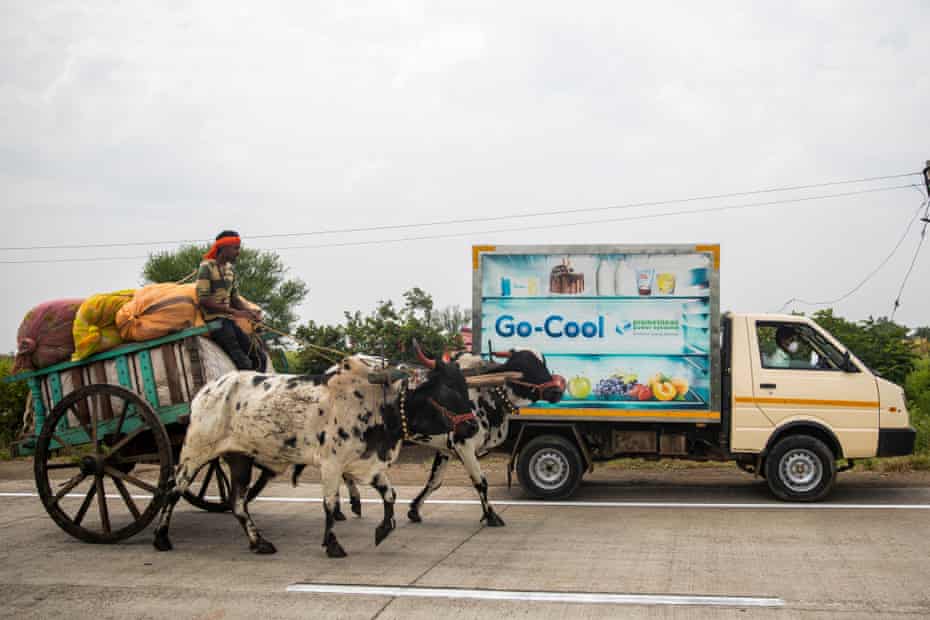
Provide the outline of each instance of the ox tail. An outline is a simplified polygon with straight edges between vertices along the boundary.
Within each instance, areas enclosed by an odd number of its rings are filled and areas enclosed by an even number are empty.
[[[306,467],[306,464],[295,464],[293,468],[291,480],[293,488],[298,485],[298,480],[303,471]]]

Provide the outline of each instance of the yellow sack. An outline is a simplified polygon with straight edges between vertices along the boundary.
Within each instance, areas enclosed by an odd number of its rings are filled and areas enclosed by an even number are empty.
[[[182,285],[169,283],[148,285],[136,291],[131,301],[120,308],[115,317],[115,323],[123,340],[128,341],[144,341],[162,337],[191,327],[202,326],[204,322],[199,309],[195,284]]]
[[[72,333],[75,345],[75,351],[72,357],[72,361],[79,361],[93,354],[111,349],[121,344],[122,340],[115,324],[115,317],[119,309],[131,300],[134,292],[133,288],[111,293],[94,295],[85,300],[78,310],[72,328]]]

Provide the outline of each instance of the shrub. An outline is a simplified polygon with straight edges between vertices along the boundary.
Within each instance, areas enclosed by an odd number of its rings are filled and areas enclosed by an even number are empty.
[[[0,382],[0,446],[8,446],[12,440],[17,438],[21,428],[28,390],[24,381],[10,384]],[[11,374],[13,359],[9,357],[0,357],[0,381]]]

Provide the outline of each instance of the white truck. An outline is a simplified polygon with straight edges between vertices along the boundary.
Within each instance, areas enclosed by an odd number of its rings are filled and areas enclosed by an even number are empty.
[[[534,498],[568,498],[595,463],[624,456],[734,461],[741,469],[764,477],[775,496],[786,501],[818,501],[830,492],[837,472],[850,468],[856,459],[912,454],[916,432],[910,427],[903,390],[875,374],[850,351],[808,317],[790,315],[719,313],[720,247],[714,244],[689,245],[473,246],[473,353],[508,349],[533,349],[543,354],[551,371],[566,377],[568,387],[560,404],[537,403],[523,408],[510,420],[511,464],[523,489]]]

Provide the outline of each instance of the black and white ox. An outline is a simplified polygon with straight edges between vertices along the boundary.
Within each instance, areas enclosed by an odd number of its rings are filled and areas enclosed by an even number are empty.
[[[373,485],[383,500],[384,516],[374,535],[378,545],[395,529],[394,506],[396,495],[385,471],[397,457],[404,434],[423,436],[474,436],[479,428],[468,401],[464,377],[455,364],[436,364],[423,384],[409,391],[407,374],[395,368],[383,370],[383,359],[355,354],[346,358],[322,377],[231,372],[203,387],[191,404],[191,415],[173,485],[161,514],[153,543],[161,551],[173,548],[168,535],[171,514],[177,502],[204,464],[221,456],[230,467],[230,500],[232,511],[246,533],[253,553],[273,553],[277,550],[257,529],[248,511],[248,503],[269,479],[284,472],[290,465],[320,467],[326,528],[323,543],[328,557],[346,556],[332,529],[337,518],[339,484],[344,480]],[[263,471],[255,486],[249,490],[253,464]]]
[[[410,504],[408,519],[416,523],[422,522],[420,509],[430,494],[440,488],[450,458],[454,455],[462,462],[477,491],[483,510],[482,521],[489,526],[505,526],[504,522],[494,510],[487,498],[488,483],[481,470],[478,458],[501,444],[508,438],[510,415],[519,408],[540,400],[555,404],[561,400],[566,386],[564,377],[550,374],[543,356],[531,350],[493,352],[494,356],[506,359],[506,363],[490,363],[473,354],[463,354],[454,359],[467,377],[469,400],[479,422],[478,433],[456,440],[437,436],[427,437],[411,436],[412,441],[435,448],[436,452],[427,484]],[[358,490],[347,480],[354,513],[360,514],[360,505],[357,501]],[[418,350],[419,361],[428,367],[440,363],[424,357]]]

